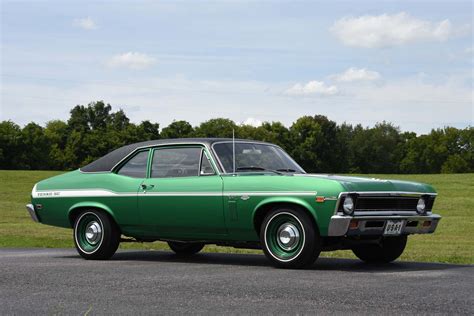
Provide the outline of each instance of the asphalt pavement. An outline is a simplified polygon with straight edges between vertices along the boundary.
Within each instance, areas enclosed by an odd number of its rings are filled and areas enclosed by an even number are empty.
[[[356,260],[320,258],[310,270],[282,270],[271,267],[263,255],[216,254],[204,253],[185,259],[177,257],[170,252],[160,251],[120,251],[110,261],[87,261],[79,257],[74,249],[0,249],[0,315],[63,314],[79,315],[110,314],[332,314],[474,314],[474,266],[405,262],[399,262],[383,265],[368,265]]]

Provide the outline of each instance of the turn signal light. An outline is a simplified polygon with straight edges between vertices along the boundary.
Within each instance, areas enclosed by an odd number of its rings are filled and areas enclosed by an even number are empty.
[[[353,220],[350,222],[349,229],[357,229],[359,224],[358,220]]]
[[[316,196],[316,201],[317,203],[321,203],[325,202],[325,197],[319,196],[317,198]]]

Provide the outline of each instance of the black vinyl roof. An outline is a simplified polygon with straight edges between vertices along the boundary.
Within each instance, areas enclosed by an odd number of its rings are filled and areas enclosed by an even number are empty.
[[[122,160],[137,149],[144,147],[150,147],[171,144],[191,144],[200,143],[210,147],[217,142],[228,141],[232,141],[232,138],[181,138],[177,139],[166,139],[146,141],[127,145],[114,150],[80,169],[83,172],[109,172]],[[249,142],[266,143],[264,142],[245,139],[235,139],[235,141],[240,142],[245,141]]]

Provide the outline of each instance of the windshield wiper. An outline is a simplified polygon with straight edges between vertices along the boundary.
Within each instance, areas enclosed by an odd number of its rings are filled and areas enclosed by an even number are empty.
[[[297,172],[296,170],[289,168],[283,168],[281,169],[276,169],[276,171],[283,172],[293,172],[293,173]]]
[[[283,173],[277,170],[269,169],[263,167],[255,166],[243,166],[241,167],[236,168],[236,170],[248,170],[265,171],[272,172],[277,174],[281,174]]]

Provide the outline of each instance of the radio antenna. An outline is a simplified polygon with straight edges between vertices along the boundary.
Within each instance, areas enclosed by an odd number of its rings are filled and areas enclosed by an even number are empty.
[[[233,128],[232,138],[233,142],[232,140],[233,151],[232,149],[233,155],[233,171],[234,175],[236,171],[235,152],[235,133]]]

